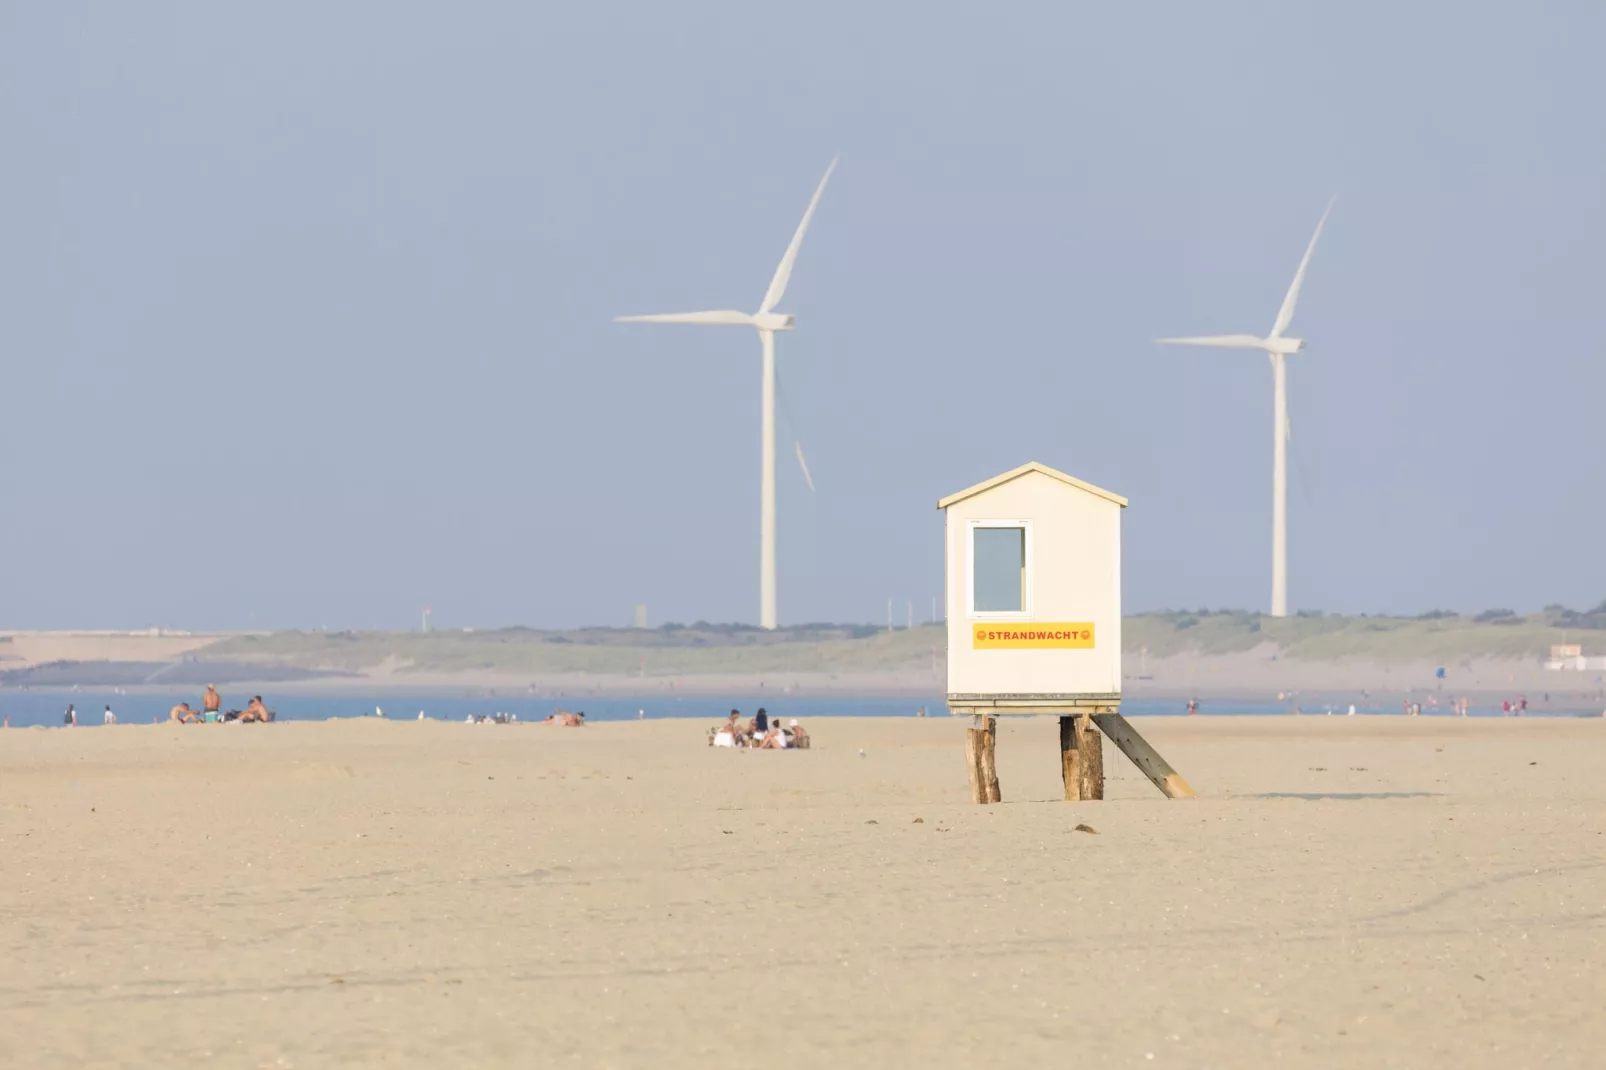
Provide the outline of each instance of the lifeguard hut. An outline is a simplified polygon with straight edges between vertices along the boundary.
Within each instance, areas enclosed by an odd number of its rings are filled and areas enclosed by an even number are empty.
[[[1194,795],[1186,783],[1121,717],[1121,520],[1127,499],[1034,461],[938,501],[945,516],[946,601],[948,628],[948,704],[952,713],[973,716],[966,747],[974,801],[995,803],[1000,797],[993,757],[997,714],[1058,714],[1066,799],[1103,798],[1101,729],[1170,798]]]

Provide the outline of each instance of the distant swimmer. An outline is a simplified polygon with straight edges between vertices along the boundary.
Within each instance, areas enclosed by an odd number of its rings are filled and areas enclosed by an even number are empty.
[[[203,712],[215,714],[221,712],[221,698],[213,684],[207,683],[203,700]]]

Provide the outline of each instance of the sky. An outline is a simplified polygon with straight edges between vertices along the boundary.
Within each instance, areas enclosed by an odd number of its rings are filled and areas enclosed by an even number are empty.
[[[780,336],[779,606],[782,623],[925,618],[942,586],[941,496],[1034,459],[1125,495],[1125,608],[1267,607],[1270,593],[1272,374],[1259,352],[1156,347],[1160,335],[1267,332],[1324,204],[1338,195],[1290,331],[1309,342],[1290,362],[1290,607],[1372,614],[1596,604],[1606,595],[1603,272],[1606,6],[1583,3],[888,4],[287,2],[268,5],[0,0],[0,627],[407,628],[428,604],[439,627],[625,625],[642,602],[652,622],[757,620],[760,346],[749,329],[618,325],[615,314],[756,306],[826,163],[841,154],[785,295],[798,329]],[[817,487],[809,491],[791,453],[800,437]]]

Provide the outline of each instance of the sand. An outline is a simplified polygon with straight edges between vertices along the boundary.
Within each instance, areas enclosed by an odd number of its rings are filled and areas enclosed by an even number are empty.
[[[1202,793],[1196,802],[1166,802],[1109,746],[1110,800],[1061,803],[1053,722],[1007,720],[997,746],[1003,805],[968,805],[959,720],[817,720],[808,753],[739,753],[706,749],[698,721],[619,723],[576,729],[373,721],[236,726],[8,730],[0,741],[0,1066],[756,1067],[1031,1066],[1583,1067],[1606,1063],[1606,824],[1600,762],[1606,722],[1303,717],[1143,719],[1139,725]]]

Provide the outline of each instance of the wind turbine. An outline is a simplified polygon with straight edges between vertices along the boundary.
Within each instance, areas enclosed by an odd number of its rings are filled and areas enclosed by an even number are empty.
[[[833,159],[816,189],[756,313],[725,310],[615,317],[617,322],[663,323],[705,325],[750,326],[757,330],[762,349],[761,452],[761,495],[760,626],[769,630],[777,626],[775,550],[776,546],[775,475],[775,332],[793,329],[796,317],[774,311],[782,300],[808,226],[838,160]],[[799,443],[796,454],[810,488],[814,486]]]
[[[1158,339],[1158,343],[1263,350],[1269,356],[1274,378],[1274,445],[1272,586],[1271,615],[1278,618],[1287,616],[1287,591],[1286,584],[1287,550],[1286,452],[1290,429],[1287,414],[1285,357],[1302,350],[1305,340],[1284,335],[1291,322],[1311,256],[1336,198],[1328,204],[1309,243],[1269,334],[1264,338],[1251,335],[1233,335],[1167,338]]]

